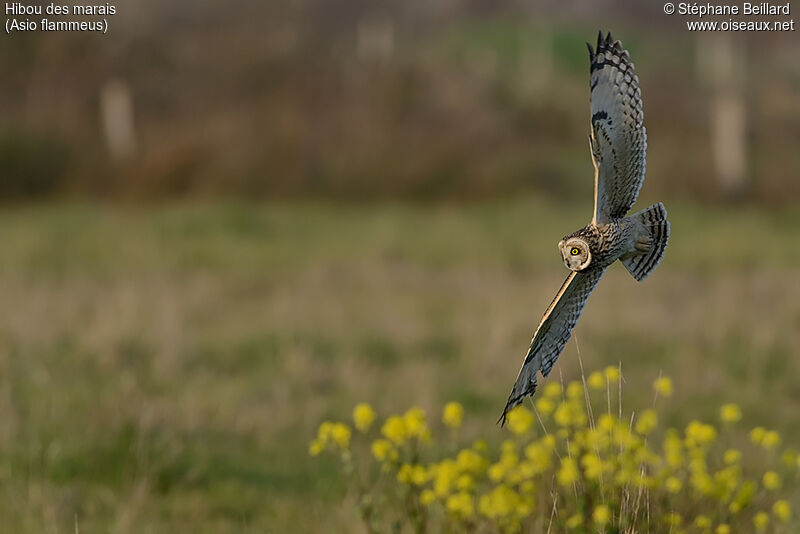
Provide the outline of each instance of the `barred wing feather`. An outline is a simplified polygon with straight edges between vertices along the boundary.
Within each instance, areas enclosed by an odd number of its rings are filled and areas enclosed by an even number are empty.
[[[537,385],[537,376],[540,371],[543,377],[547,377],[569,339],[590,294],[602,276],[604,269],[571,272],[545,313],[533,337],[528,351],[499,422],[504,424],[507,413],[514,407],[522,402],[526,396],[531,396],[535,393]]]
[[[614,41],[610,33],[605,38],[599,33],[596,51],[589,44],[590,72],[591,127],[590,144],[595,171],[595,207],[593,216],[595,223],[606,223],[612,219],[624,217],[636,201],[645,175],[646,131],[643,125],[643,110],[638,78],[635,73],[628,51],[623,49],[620,41]]]

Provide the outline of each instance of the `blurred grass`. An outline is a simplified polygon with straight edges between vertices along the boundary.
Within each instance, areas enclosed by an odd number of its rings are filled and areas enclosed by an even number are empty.
[[[585,223],[591,205],[567,206],[526,198],[461,206],[353,205],[182,205],[144,209],[57,204],[0,211],[0,309],[0,516],[6,529],[17,532],[73,531],[76,519],[81,532],[245,532],[331,530],[349,532],[352,522],[331,463],[307,457],[307,443],[321,419],[347,417],[354,402],[369,400],[384,414],[416,403],[432,411],[449,399],[462,401],[468,410],[467,430],[497,442],[504,433],[494,425],[533,329],[565,274],[554,247],[560,237]],[[800,251],[796,246],[800,224],[799,212],[668,204],[674,233],[666,259],[656,274],[639,286],[618,266],[612,267],[592,297],[575,335],[586,370],[622,362],[627,402],[647,403],[653,378],[661,371],[675,379],[676,393],[665,413],[670,424],[715,418],[721,400],[741,403],[746,422],[780,429],[788,446],[798,443],[800,329]],[[571,341],[551,379],[578,377],[576,343]]]

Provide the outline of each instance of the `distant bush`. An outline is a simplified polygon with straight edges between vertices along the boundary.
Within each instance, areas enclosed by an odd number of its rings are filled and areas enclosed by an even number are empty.
[[[0,181],[0,197],[9,198],[23,198],[38,197],[53,193],[62,177],[67,164],[68,152],[66,145],[53,136],[16,130],[0,132],[0,167],[2,174]]]
[[[444,407],[442,421],[448,431],[435,439],[423,410],[415,406],[404,414],[387,417],[377,429],[375,412],[367,403],[356,406],[353,413],[356,440],[348,423],[324,421],[310,447],[311,456],[329,452],[338,456],[361,517],[370,533],[412,527],[415,532],[646,532],[681,533],[788,532],[793,508],[781,494],[784,484],[796,478],[800,466],[795,451],[780,451],[781,436],[758,426],[749,433],[751,444],[741,450],[731,447],[730,432],[742,416],[737,404],[721,406],[719,426],[693,420],[683,430],[660,427],[658,412],[653,408],[626,415],[611,401],[621,375],[614,366],[564,388],[558,382],[548,382],[532,410],[519,406],[508,415],[508,428],[512,435],[494,452],[482,439],[464,447],[460,431],[465,409],[453,401]],[[654,382],[655,398],[670,396],[673,384],[667,377]]]

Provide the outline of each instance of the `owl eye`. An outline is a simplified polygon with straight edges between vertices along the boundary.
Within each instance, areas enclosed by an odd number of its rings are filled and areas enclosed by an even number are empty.
[[[570,254],[574,256],[580,254],[580,251],[578,247],[572,247],[570,251]]]

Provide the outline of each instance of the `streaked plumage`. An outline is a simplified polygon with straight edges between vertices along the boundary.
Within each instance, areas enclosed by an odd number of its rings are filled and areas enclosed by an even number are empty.
[[[501,417],[503,423],[509,410],[535,393],[539,373],[547,377],[575,327],[588,297],[609,265],[619,259],[637,281],[643,280],[661,263],[668,240],[670,229],[665,207],[658,203],[630,216],[625,216],[637,199],[645,175],[646,133],[643,123],[643,112],[639,82],[628,52],[609,34],[604,37],[601,31],[595,50],[589,44],[591,120],[590,147],[595,170],[594,183],[594,208],[591,222],[586,226],[564,237],[558,244],[564,263],[571,272],[545,313],[533,336],[529,349]]]

